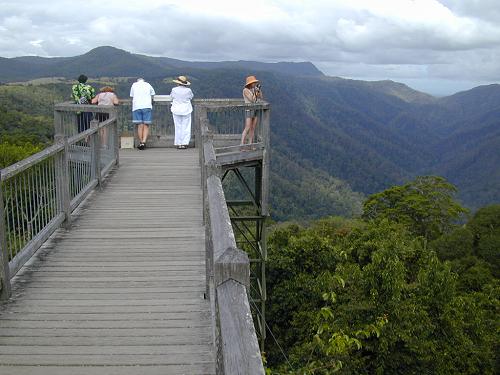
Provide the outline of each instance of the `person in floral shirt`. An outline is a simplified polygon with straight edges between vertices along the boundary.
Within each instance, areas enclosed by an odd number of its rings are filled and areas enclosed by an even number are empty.
[[[76,105],[77,104],[90,104],[95,95],[95,90],[91,85],[86,84],[88,77],[82,74],[78,78],[78,83],[72,86],[72,97]],[[77,114],[78,128],[79,133],[89,129],[92,118],[93,117],[92,112],[80,112]]]

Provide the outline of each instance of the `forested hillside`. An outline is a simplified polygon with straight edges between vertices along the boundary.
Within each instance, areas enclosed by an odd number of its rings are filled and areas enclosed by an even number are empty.
[[[351,217],[359,214],[363,195],[352,191],[347,183],[324,172],[305,165],[299,160],[290,159],[288,155],[274,148],[272,157],[271,184],[272,188],[271,197],[274,218],[280,220],[291,218],[307,219],[327,215],[335,214]],[[64,83],[46,84],[0,86],[0,137],[6,148],[13,144],[19,148],[26,145],[29,150],[38,150],[52,140],[53,132],[53,103],[68,100],[71,85],[69,81]],[[104,79],[100,81],[93,80],[89,82],[97,87],[107,84],[111,84],[116,87],[118,95],[123,98],[128,98],[131,79],[121,80]],[[217,87],[215,84],[196,94],[203,97],[236,97],[234,93],[228,92],[227,87]],[[164,82],[164,77],[150,80],[160,94],[170,92],[172,85]],[[18,158],[10,156],[4,158],[3,167],[26,156],[26,153],[20,153]],[[234,75],[234,81],[237,86],[240,76]],[[25,142],[32,144],[34,148]]]
[[[309,64],[262,64],[249,62],[196,63],[164,58],[155,58],[133,54],[110,47],[100,47],[84,55],[70,58],[43,59],[34,57],[7,59],[0,66],[0,76],[5,77],[13,63],[19,63],[18,79],[40,77],[52,71],[54,76],[66,76],[67,82],[28,87],[20,91],[43,90],[50,99],[68,97],[70,83],[81,71],[89,75],[94,86],[112,83],[120,97],[128,97],[130,85],[136,76],[143,75],[152,83],[158,93],[168,94],[172,86],[171,79],[182,73],[189,76],[196,97],[241,97],[241,89],[246,75],[254,73],[262,80],[265,97],[272,105],[272,177],[274,217],[278,219],[319,217],[327,214],[352,215],[360,212],[361,196],[379,191],[419,175],[432,174],[442,175],[458,186],[461,203],[473,209],[500,201],[500,93],[500,85],[485,86],[444,98],[435,98],[391,81],[367,82],[324,76]],[[9,98],[15,108],[34,114],[50,115],[51,110],[35,104],[32,108],[42,111],[35,113],[19,96]],[[13,86],[2,86],[3,90],[21,90]],[[34,91],[31,98],[37,102],[40,96]]]
[[[3,168],[41,150],[52,143],[53,139],[53,113],[54,91],[49,88],[41,87],[16,87],[0,86],[0,168]]]
[[[394,187],[369,197],[364,206],[363,219],[352,220],[336,217],[322,219],[305,227],[294,224],[280,225],[274,228],[269,240],[268,283],[268,323],[277,340],[268,339],[267,360],[273,374],[416,374],[497,374],[500,370],[498,362],[498,315],[500,292],[499,284],[500,204],[481,208],[463,225],[454,224],[466,211],[454,200],[455,187],[440,177],[421,177],[404,185]]]

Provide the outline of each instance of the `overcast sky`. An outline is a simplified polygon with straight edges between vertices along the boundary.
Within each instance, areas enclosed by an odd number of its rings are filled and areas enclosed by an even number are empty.
[[[148,0],[140,1],[112,0],[44,0],[0,0],[0,57],[12,57],[26,55],[53,56],[72,56],[84,53],[97,46],[110,45],[136,53],[190,60],[214,61],[248,59],[262,61],[311,61],[327,75],[367,80],[390,79],[406,83],[417,89],[439,95],[451,93],[484,84],[500,82],[500,0],[255,0],[249,1],[227,0]]]

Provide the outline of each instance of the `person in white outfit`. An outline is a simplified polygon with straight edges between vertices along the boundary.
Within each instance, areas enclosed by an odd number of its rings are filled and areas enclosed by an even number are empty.
[[[178,85],[172,89],[170,95],[172,99],[171,112],[172,111],[175,128],[175,133],[174,144],[179,149],[186,149],[189,144],[191,137],[191,114],[193,110],[191,99],[193,98],[193,94],[191,90],[188,86],[191,84],[185,76],[180,76],[176,79],[172,81]]]
[[[133,123],[137,125],[139,141],[138,149],[143,150],[145,149],[147,139],[149,131],[149,126],[152,122],[152,99],[155,94],[153,87],[147,82],[143,78],[139,78],[132,86],[130,92],[130,97],[132,97],[132,107]]]

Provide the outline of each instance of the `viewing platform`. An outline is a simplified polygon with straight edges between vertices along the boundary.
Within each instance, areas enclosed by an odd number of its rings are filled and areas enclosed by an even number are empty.
[[[121,374],[265,374],[258,344],[263,348],[265,336],[265,221],[269,214],[268,197],[270,128],[268,103],[249,106],[238,100],[198,100],[194,103],[192,147],[186,150],[172,149],[173,126],[168,102],[155,103],[153,124],[146,150],[119,149],[120,136],[131,135],[130,104],[124,103],[117,108],[64,104],[56,105],[55,116],[56,142],[49,148],[1,171],[0,228],[1,251],[0,374],[74,375]],[[255,144],[238,146],[244,123],[244,109],[256,109],[260,118]],[[109,120],[92,122],[89,130],[77,134],[77,112],[109,112]]]

